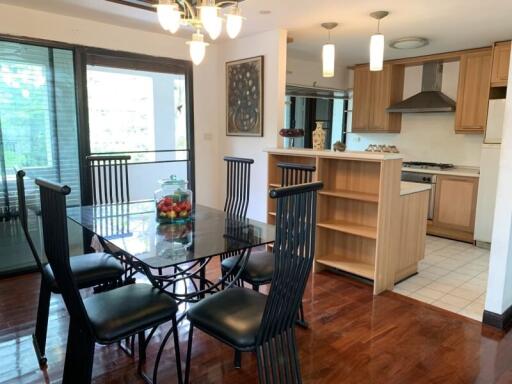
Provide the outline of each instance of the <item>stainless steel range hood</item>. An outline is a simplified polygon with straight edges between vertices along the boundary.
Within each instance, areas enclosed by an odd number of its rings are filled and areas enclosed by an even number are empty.
[[[389,112],[413,113],[451,112],[455,111],[456,102],[442,92],[441,91],[443,66],[442,62],[431,62],[423,64],[422,87],[422,91],[414,96],[390,106],[387,110]]]

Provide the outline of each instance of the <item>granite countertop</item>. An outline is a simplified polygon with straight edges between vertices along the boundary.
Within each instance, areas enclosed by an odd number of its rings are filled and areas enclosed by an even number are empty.
[[[422,169],[403,167],[402,170],[403,171],[418,173],[434,174],[439,175],[459,176],[464,177],[474,177],[478,178],[480,175],[480,168],[476,167],[454,166],[456,167],[444,170],[426,169]]]
[[[431,189],[431,185],[422,183],[408,182],[402,181],[401,184],[400,195],[402,196],[429,190]]]

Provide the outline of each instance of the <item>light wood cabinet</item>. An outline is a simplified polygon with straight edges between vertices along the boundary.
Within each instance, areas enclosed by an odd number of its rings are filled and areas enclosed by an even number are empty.
[[[352,132],[400,132],[401,128],[401,113],[388,113],[385,109],[392,104],[402,100],[404,75],[404,67],[400,65],[385,64],[382,71],[374,72],[370,71],[368,66],[357,66],[354,72],[353,113]]]
[[[486,125],[489,95],[489,85],[491,69],[492,52],[489,48],[488,50],[472,53],[464,54],[461,56],[455,124],[455,129],[456,133],[483,133]]]
[[[441,231],[445,230],[445,235],[453,234],[455,238],[461,240],[472,241],[475,222],[475,217],[478,188],[478,178],[469,177],[447,176],[440,175],[437,179],[435,201],[434,217],[431,225]],[[458,232],[462,232],[459,237],[455,236]],[[443,233],[434,233],[438,235]]]
[[[511,41],[495,43],[493,50],[493,55],[491,77],[491,87],[498,87],[507,86],[511,51]]]

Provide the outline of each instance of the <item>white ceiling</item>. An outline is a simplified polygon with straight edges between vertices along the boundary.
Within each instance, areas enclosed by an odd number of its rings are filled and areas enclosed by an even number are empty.
[[[323,22],[335,21],[341,25],[332,33],[332,41],[336,42],[338,59],[347,65],[368,61],[368,45],[369,37],[376,29],[376,22],[368,16],[371,11],[386,10],[391,14],[381,22],[381,32],[385,34],[387,41],[406,36],[419,36],[428,38],[431,42],[427,47],[413,50],[399,51],[386,47],[385,58],[394,58],[470,48],[489,45],[494,41],[512,38],[512,0],[245,0],[242,4],[243,13],[247,18],[242,35],[247,35],[277,28],[287,29],[294,42],[289,45],[289,52],[292,56],[319,60],[321,47],[328,35],[319,25]],[[0,0],[2,3],[47,11],[109,23],[163,33],[157,22],[155,13],[100,0]],[[260,10],[271,10],[271,15],[261,15]]]

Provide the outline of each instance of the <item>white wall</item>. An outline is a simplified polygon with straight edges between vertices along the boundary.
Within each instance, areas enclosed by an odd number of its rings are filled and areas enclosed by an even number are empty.
[[[396,145],[404,156],[405,160],[414,160],[449,163],[467,166],[479,166],[481,146],[483,139],[483,135],[455,134],[454,127],[455,113],[412,113],[410,114],[402,114],[402,128],[400,134],[364,134],[348,133],[347,138],[347,145],[349,150],[363,150],[370,144],[391,144]],[[459,69],[459,62],[444,63],[442,91],[456,101]],[[418,93],[421,89],[422,66],[414,66],[405,68],[404,91],[404,99]]]
[[[496,203],[494,219],[489,270],[489,276],[485,308],[488,311],[501,314],[512,305],[512,187],[512,95],[509,91],[506,102],[502,141],[501,146]],[[508,90],[512,89],[512,65],[509,70]]]
[[[220,71],[217,76],[219,83],[217,96],[219,112],[219,142],[221,156],[228,155],[251,158],[255,160],[251,174],[251,189],[248,216],[255,219],[266,221],[267,181],[267,154],[262,151],[267,148],[276,147],[281,141],[277,131],[283,127],[284,115],[286,64],[286,30],[274,30],[255,35],[226,42],[219,45],[219,65]],[[226,136],[226,119],[225,62],[252,57],[264,55],[264,137],[240,137]],[[225,169],[223,163],[220,172],[224,181]],[[224,195],[223,191],[219,202],[223,202]]]
[[[311,87],[316,83],[316,86],[339,89],[346,89],[348,85],[348,69],[338,62],[335,69],[335,76],[331,78],[326,78],[322,77],[322,63],[320,53],[317,61],[302,59],[303,58],[294,57],[288,50],[287,65],[287,73],[286,84],[296,84]]]
[[[94,47],[131,52],[156,56],[189,60],[188,48],[184,39],[171,36],[165,33],[154,33],[71,17],[0,4],[0,14],[2,20],[0,24],[0,34],[4,34],[51,40]],[[216,172],[212,172],[212,163],[211,159],[219,157],[216,137],[218,130],[217,90],[218,66],[217,45],[211,45],[207,50],[206,60],[199,66],[194,67],[194,97],[195,131],[197,201],[202,204],[219,207],[220,189],[211,187],[217,185]]]

